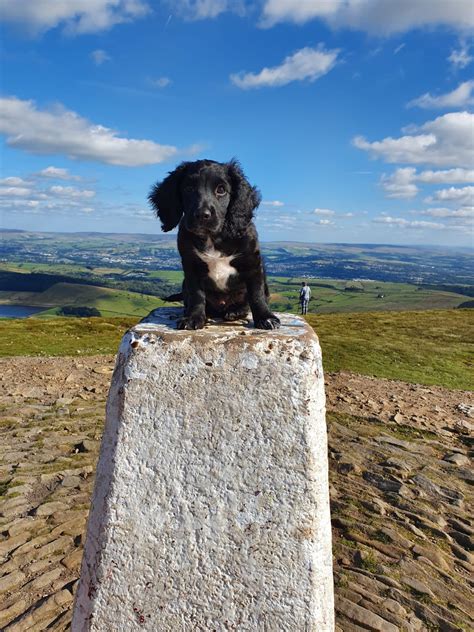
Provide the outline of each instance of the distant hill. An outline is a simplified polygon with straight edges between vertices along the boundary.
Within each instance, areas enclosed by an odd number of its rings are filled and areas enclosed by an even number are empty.
[[[15,305],[26,305],[44,307],[45,311],[35,315],[37,316],[46,315],[53,316],[57,315],[57,308],[65,306],[84,306],[93,307],[99,310],[102,316],[132,316],[141,317],[146,315],[153,309],[164,304],[159,298],[152,296],[97,286],[77,283],[60,282],[52,285],[46,289],[38,292],[0,292],[0,303]]]
[[[379,244],[270,242],[261,244],[268,272],[274,275],[290,277],[312,277],[351,280],[359,278],[403,283],[428,284],[474,284],[474,259],[472,251],[467,248]],[[176,247],[176,235],[165,234],[102,233],[90,232],[76,233],[4,232],[4,240],[0,230],[0,261],[15,263],[34,263],[65,264],[126,269],[131,268],[147,271],[158,270],[181,270],[181,262]]]

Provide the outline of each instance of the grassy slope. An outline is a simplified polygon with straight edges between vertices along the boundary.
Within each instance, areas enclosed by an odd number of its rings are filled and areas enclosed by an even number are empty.
[[[364,281],[356,283],[364,292],[351,292],[344,290],[350,282],[338,280],[313,278],[307,279],[312,289],[312,297],[309,308],[310,312],[317,313],[403,310],[447,309],[456,307],[467,300],[466,296],[455,292],[430,289],[420,289],[414,284],[373,281]],[[126,280],[137,271],[117,268],[96,268],[90,269],[74,264],[8,264],[2,263],[0,269],[23,273],[36,272],[71,275],[82,273],[93,273],[95,277],[114,273]],[[273,308],[277,311],[298,311],[298,298],[302,278],[269,277],[269,283]],[[11,294],[11,299],[6,292],[0,292],[0,302],[28,305],[51,305],[79,304],[74,299],[78,285],[69,284],[70,298],[64,297],[67,288],[63,287],[61,301],[57,303],[51,302],[36,302],[31,295],[21,297],[18,292]],[[104,305],[102,310],[105,316],[124,314],[144,314],[148,308],[148,303],[141,308],[140,304],[130,307],[127,300],[123,304],[127,306],[121,313],[120,304],[123,299],[123,293],[121,298],[115,298],[115,305]],[[176,290],[180,289],[183,271],[157,270],[146,272],[141,278],[145,280],[161,279],[176,285]],[[108,288],[108,292],[124,292]],[[384,298],[376,298],[380,294],[384,294]],[[101,309],[98,305],[93,304],[96,308]],[[111,301],[111,293],[107,297]]]
[[[138,321],[138,318],[84,318],[65,317],[50,319],[33,318],[19,319],[0,319],[0,356],[32,355],[37,356],[42,355],[47,356],[88,355],[116,353],[121,339],[126,330]]]
[[[312,291],[312,297],[309,308],[310,312],[321,313],[370,311],[441,309],[456,307],[467,300],[466,296],[453,292],[424,289],[420,289],[414,284],[366,281],[354,284],[363,288],[363,292],[351,292],[344,289],[353,282],[348,282],[329,279],[312,279],[308,281]],[[297,311],[299,291],[301,285],[300,280],[280,278],[270,278],[270,286],[272,293],[272,303],[278,311]],[[385,298],[377,298],[379,294],[383,294]]]
[[[439,310],[416,312],[389,312],[350,314],[308,315],[307,319],[317,332],[322,346],[325,371],[347,370],[363,374],[425,384],[438,384],[449,388],[474,389],[474,311],[466,309],[458,310]]]
[[[425,384],[436,384],[450,388],[473,389],[474,325],[474,312],[470,310],[436,310],[438,311],[311,315],[307,319],[317,332],[323,349],[325,371],[349,370],[358,373]],[[0,319],[0,356],[27,355],[63,355],[116,353],[121,336],[139,318],[59,318],[51,319],[30,318],[26,319]]]
[[[95,275],[120,274],[126,279],[128,275],[134,273],[134,269],[127,269],[116,267],[88,267],[77,264],[59,264],[37,263],[21,263],[23,264],[1,262],[0,266],[0,270],[22,273],[40,272],[44,273],[69,275],[73,276],[78,273],[90,273]],[[146,272],[146,278],[157,278],[169,280],[179,283],[181,282],[183,275],[182,271],[164,270],[157,270]]]
[[[125,291],[82,284],[57,283],[43,292],[34,293],[30,292],[0,292],[0,301],[10,304],[19,304],[35,306],[44,306],[46,311],[41,313],[50,316],[56,315],[56,306],[72,305],[94,307],[98,309],[103,316],[135,316],[140,317],[146,315],[151,310],[164,304],[161,300],[156,297]]]

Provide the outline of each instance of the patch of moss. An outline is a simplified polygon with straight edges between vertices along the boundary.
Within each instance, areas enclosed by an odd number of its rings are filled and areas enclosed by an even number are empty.
[[[12,481],[10,485],[9,484],[9,488],[12,488],[25,485],[25,482],[21,481]]]
[[[8,499],[12,499],[16,497],[22,496],[23,495],[19,492],[14,492],[10,494],[8,494]]]
[[[379,541],[388,544],[392,541],[391,540],[387,534],[380,530],[376,530],[373,535],[374,538]]]
[[[0,428],[8,430],[9,429],[13,428],[17,422],[16,421],[11,419],[6,418],[0,420]]]
[[[61,460],[56,460],[51,463],[43,465],[41,468],[41,474],[52,474],[61,471],[65,469],[69,469],[73,467],[73,464],[70,459],[64,460],[64,458],[59,459]]]
[[[337,542],[351,549],[356,549],[357,547],[356,543],[355,542],[344,537],[340,537]]]
[[[12,479],[7,479],[3,481],[0,481],[0,496],[3,496],[9,488]]]
[[[371,551],[367,551],[361,559],[360,562],[361,567],[371,573],[375,574],[379,573],[380,569],[380,565],[375,554]]]
[[[421,439],[427,439],[434,440],[439,439],[439,436],[435,433],[427,430],[423,430],[415,428],[411,426],[403,424],[396,424],[398,425],[388,428],[385,424],[385,428],[389,431],[392,436],[402,439],[412,440]]]
[[[348,587],[349,581],[345,574],[341,574],[343,573],[336,575],[335,581],[335,585],[339,588],[344,588]]]

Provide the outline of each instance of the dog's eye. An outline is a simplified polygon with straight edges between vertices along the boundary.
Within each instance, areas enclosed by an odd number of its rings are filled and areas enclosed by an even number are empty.
[[[225,186],[221,184],[217,186],[215,192],[216,196],[220,197],[225,195],[227,192],[225,187],[223,187]]]

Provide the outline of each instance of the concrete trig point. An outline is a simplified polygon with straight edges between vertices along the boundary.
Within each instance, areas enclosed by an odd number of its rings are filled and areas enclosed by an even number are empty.
[[[127,333],[122,340],[107,404],[107,418],[101,450],[72,628],[73,632],[92,631],[122,632],[144,630],[151,632],[237,631],[260,632],[331,632],[334,628],[330,517],[329,512],[324,384],[319,343],[311,328],[300,318],[283,313],[281,330],[264,331],[240,324],[213,324],[194,332],[176,330],[176,319],[181,310],[160,308]]]

